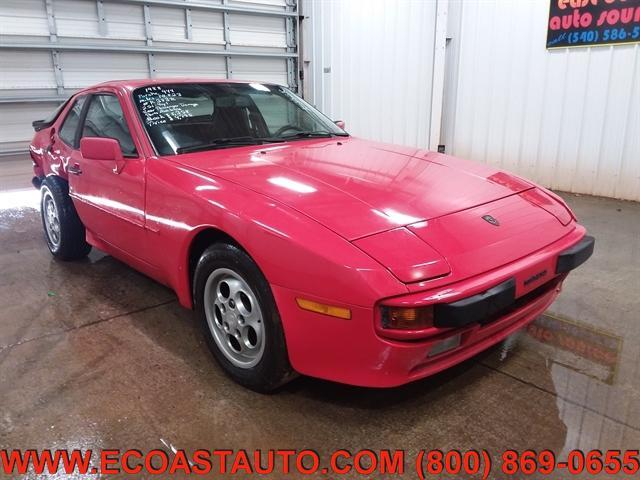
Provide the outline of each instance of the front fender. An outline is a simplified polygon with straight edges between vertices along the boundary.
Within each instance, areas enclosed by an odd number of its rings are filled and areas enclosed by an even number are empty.
[[[160,263],[160,268],[167,273],[168,282],[178,294],[181,304],[191,306],[189,267],[189,251],[194,238],[204,229],[213,228],[229,236],[252,257],[270,284],[290,289],[336,303],[371,307],[379,298],[407,293],[407,289],[382,266],[350,243],[314,220],[274,200],[223,179],[197,172],[164,159],[152,159],[148,162],[146,222],[150,255]]]

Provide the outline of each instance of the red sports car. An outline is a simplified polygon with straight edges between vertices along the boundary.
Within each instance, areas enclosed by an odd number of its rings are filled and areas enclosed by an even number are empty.
[[[181,304],[197,311],[212,353],[225,371],[238,382],[257,391],[271,391],[298,373],[360,386],[391,387],[425,377],[467,359],[532,321],[554,301],[567,274],[590,256],[595,245],[563,201],[552,192],[504,171],[433,152],[371,142],[351,137],[340,127],[283,86],[260,83],[171,79],[108,82],[78,92],[47,119],[34,122],[36,132],[30,148],[35,174],[33,184],[42,191],[42,219],[48,248],[55,257],[66,260],[87,256],[93,245],[175,290]]]

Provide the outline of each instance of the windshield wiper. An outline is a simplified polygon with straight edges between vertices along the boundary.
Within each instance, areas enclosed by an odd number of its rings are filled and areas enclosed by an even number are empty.
[[[285,136],[280,138],[287,140],[299,138],[329,138],[333,136],[349,136],[345,133],[334,133],[326,131],[303,131],[294,134]]]
[[[284,140],[275,138],[243,136],[245,137],[237,137],[221,138],[213,140],[211,143],[206,144],[202,144],[180,147],[176,149],[176,153],[179,154],[195,152],[205,150],[220,148],[237,146],[258,145],[266,143],[270,143],[283,142]]]

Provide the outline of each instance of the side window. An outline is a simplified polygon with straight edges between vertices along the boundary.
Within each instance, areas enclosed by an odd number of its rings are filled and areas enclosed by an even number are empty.
[[[63,122],[59,132],[59,136],[65,143],[74,148],[79,147],[76,143],[76,135],[80,121],[80,117],[84,104],[86,100],[86,96],[81,96],[75,100],[74,104],[67,114]]]
[[[124,156],[138,156],[118,98],[114,95],[106,94],[96,94],[92,98],[88,108],[81,137],[101,137],[112,138],[118,140]]]

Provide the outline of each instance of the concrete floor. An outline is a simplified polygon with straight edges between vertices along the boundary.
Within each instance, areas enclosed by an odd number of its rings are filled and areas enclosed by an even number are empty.
[[[640,204],[581,196],[563,195],[597,241],[596,253],[588,263],[570,275],[559,298],[531,329],[447,372],[398,389],[382,390],[359,389],[308,378],[299,378],[275,395],[263,396],[241,388],[224,376],[205,346],[191,313],[177,305],[174,294],[119,262],[94,250],[87,261],[64,263],[53,260],[44,244],[35,194],[31,189],[17,195],[6,190],[29,187],[28,163],[0,163],[0,327],[0,448],[107,448],[168,449],[168,444],[190,451],[196,449],[312,448],[324,455],[336,449],[405,449],[410,470],[419,448],[488,449],[496,458],[503,449],[552,449],[560,456],[573,449],[638,449],[640,439]]]

